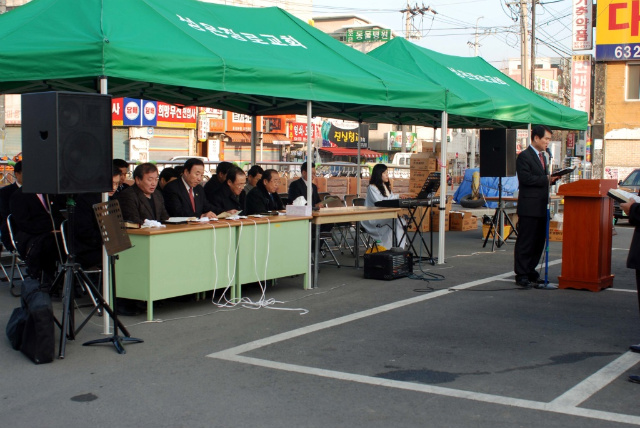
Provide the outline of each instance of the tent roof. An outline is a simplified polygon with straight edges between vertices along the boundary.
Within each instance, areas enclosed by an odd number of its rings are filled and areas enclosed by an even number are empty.
[[[447,88],[447,101],[446,109],[449,114],[449,126],[453,127],[456,123],[466,128],[481,127],[504,127],[521,128],[529,124],[544,124],[555,129],[569,129],[582,130],[587,128],[588,122],[587,114],[556,103],[529,90],[502,73],[480,57],[459,57],[443,54],[420,47],[402,38],[395,38],[388,42],[368,54],[373,57],[421,77],[427,83],[437,83]]]
[[[436,126],[445,107],[445,90],[436,83],[420,83],[420,79],[352,49],[278,8],[244,8],[186,0],[35,0],[0,16],[0,93],[17,93],[51,91],[97,92],[99,75],[108,78],[108,93],[116,97],[124,96],[159,100],[177,104],[210,106],[247,114],[306,114],[306,101],[314,101],[313,114],[346,119],[398,123],[419,123]]]

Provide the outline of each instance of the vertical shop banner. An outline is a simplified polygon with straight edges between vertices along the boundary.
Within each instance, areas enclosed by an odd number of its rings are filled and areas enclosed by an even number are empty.
[[[198,117],[198,126],[197,131],[198,141],[203,142],[207,141],[208,134],[210,130],[209,129],[209,119],[206,113],[201,112]]]
[[[331,119],[329,120],[324,120],[321,127],[322,147],[368,148],[368,141],[369,125],[361,125],[356,122]]]
[[[592,0],[572,0],[572,7],[573,11],[572,18],[572,50],[576,51],[583,50],[591,50],[593,47],[593,37],[592,14],[593,7]]]
[[[590,115],[591,95],[591,88],[592,60],[591,55],[580,55],[572,57],[571,78],[571,108],[586,112],[588,116]]]

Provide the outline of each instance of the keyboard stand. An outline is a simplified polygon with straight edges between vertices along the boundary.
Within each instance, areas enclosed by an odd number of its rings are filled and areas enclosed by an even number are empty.
[[[420,217],[418,222],[416,218],[416,212],[419,206],[407,207],[409,214],[409,222],[403,229],[403,233],[399,241],[400,242],[406,237],[409,243],[409,247],[413,252],[414,260],[427,261],[433,265],[435,265],[435,261],[432,255],[433,237],[432,215],[429,216],[430,246],[425,241],[421,227],[428,211],[433,215],[433,210],[425,209]],[[420,256],[420,252],[417,251],[414,245],[414,241],[419,236],[420,240],[427,252],[427,256]],[[412,237],[409,236],[408,231],[412,222],[417,230]],[[433,204],[431,206],[427,208],[433,208]]]

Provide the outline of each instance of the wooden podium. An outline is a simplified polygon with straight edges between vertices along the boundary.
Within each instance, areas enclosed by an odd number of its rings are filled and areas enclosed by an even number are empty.
[[[612,286],[614,276],[611,271],[612,230],[613,224],[612,220],[613,202],[607,195],[607,190],[618,187],[616,180],[590,180],[584,179],[560,186],[557,194],[564,195],[564,214],[562,260],[562,269],[559,278],[559,288],[567,288],[584,289],[596,292]]]

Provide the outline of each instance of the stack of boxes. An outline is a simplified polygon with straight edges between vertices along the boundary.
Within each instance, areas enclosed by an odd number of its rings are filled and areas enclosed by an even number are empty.
[[[474,230],[478,228],[478,217],[473,215],[471,212],[451,211],[449,216],[450,226],[450,231],[463,231]]]

